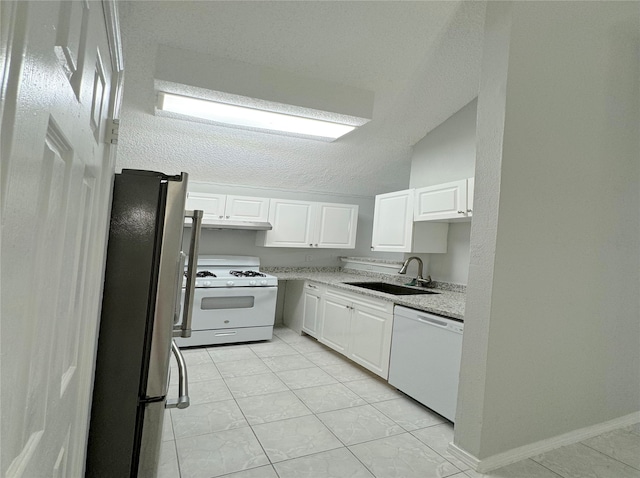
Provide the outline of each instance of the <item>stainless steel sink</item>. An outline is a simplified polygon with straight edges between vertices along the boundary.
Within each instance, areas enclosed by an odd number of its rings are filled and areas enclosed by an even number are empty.
[[[393,284],[382,282],[345,282],[344,284],[355,286],[390,294],[395,295],[407,295],[430,294],[438,294],[438,293],[430,290]]]

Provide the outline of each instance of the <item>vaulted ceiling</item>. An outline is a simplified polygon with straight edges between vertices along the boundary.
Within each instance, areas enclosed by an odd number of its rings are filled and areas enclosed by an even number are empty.
[[[338,1],[250,2],[134,1],[119,2],[125,57],[125,79],[118,166],[188,171],[193,179],[258,186],[370,195],[406,187],[408,183],[411,149],[424,135],[477,96],[484,21],[485,2]],[[251,132],[154,116],[155,93],[153,83],[157,50],[160,45],[188,50],[199,54],[276,68],[297,75],[372,91],[375,95],[372,121],[337,141],[330,143]]]

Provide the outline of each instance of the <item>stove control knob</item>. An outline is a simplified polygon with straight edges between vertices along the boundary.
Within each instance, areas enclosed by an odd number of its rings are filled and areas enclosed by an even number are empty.
[[[229,286],[233,286],[234,284],[234,282],[232,281],[227,281],[226,285]]]
[[[267,281],[265,280],[261,280],[260,283],[260,285],[265,286],[267,285]]]
[[[256,285],[256,281],[255,280],[251,280],[250,282],[249,280],[249,284],[250,286],[254,286]]]
[[[209,281],[204,281],[200,283],[202,284],[201,285],[205,287],[209,287],[211,284],[211,282]]]

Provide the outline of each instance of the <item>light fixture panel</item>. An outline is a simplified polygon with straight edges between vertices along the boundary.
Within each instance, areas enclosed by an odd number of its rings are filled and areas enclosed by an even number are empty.
[[[184,116],[197,118],[228,126],[271,132],[275,132],[327,140],[334,140],[354,130],[357,126],[312,118],[270,111],[239,105],[235,105],[165,92],[158,92],[158,110]]]

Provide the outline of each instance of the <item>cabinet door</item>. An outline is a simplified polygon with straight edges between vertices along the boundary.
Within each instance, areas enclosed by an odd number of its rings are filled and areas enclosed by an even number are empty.
[[[441,220],[463,218],[467,216],[467,179],[418,189],[415,190],[415,209],[414,220],[418,221]]]
[[[269,206],[269,198],[237,196],[228,195],[226,200],[225,213],[225,218],[230,220],[243,221],[265,222],[268,220]]]
[[[392,321],[392,314],[385,313],[361,306],[356,306],[353,311],[351,321],[351,341],[349,349],[349,358],[371,371],[386,379],[388,375],[389,360],[391,345]]]
[[[473,204],[475,185],[475,178],[469,178],[467,181],[467,214],[470,218],[473,214]]]
[[[314,243],[314,247],[327,248],[337,248],[344,249],[355,248],[356,235],[358,212],[358,205],[323,203],[316,204],[317,211],[316,215],[317,219],[317,242]]]
[[[302,330],[313,337],[318,338],[320,296],[316,286],[312,284],[305,284],[303,312],[303,323]]]
[[[377,251],[410,252],[412,244],[413,224],[413,210],[414,202],[413,197],[414,189],[376,195],[375,202],[372,241],[372,250]]]
[[[350,337],[350,322],[352,309],[349,302],[337,297],[333,297],[329,294],[326,294],[322,301],[322,316],[321,331],[318,340],[322,343],[347,356],[348,345]]]
[[[291,247],[306,248],[313,247],[312,235],[314,231],[313,214],[313,203],[304,201],[283,200],[277,199],[271,199],[269,210],[269,221],[274,228],[264,234],[264,246],[271,247]]]
[[[211,221],[218,221],[224,218],[225,211],[226,195],[220,194],[201,193],[189,192],[188,191],[185,208],[188,210],[193,210],[198,209],[204,211],[203,218],[203,223],[205,224]]]

